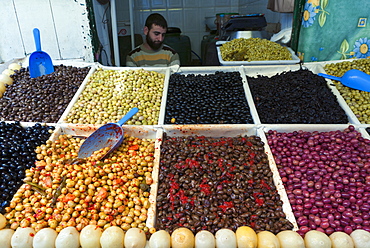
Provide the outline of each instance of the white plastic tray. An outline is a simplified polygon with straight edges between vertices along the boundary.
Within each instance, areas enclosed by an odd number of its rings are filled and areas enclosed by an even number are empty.
[[[184,67],[180,68],[177,72],[178,73],[186,75],[189,74],[202,75],[209,74],[213,74],[217,71],[228,72],[233,72],[237,71],[239,72],[241,77],[242,77],[243,86],[246,97],[247,102],[249,107],[251,116],[253,120],[253,123],[258,124],[260,123],[258,115],[248,86],[246,77],[245,72],[242,67],[228,66],[222,67],[224,66],[214,66],[210,67]],[[165,105],[164,107],[163,114],[165,110]]]
[[[177,137],[188,136],[192,136],[199,135],[209,137],[235,137],[243,135],[247,135],[250,136],[254,135],[260,137],[264,143],[264,147],[265,151],[268,156],[269,164],[271,170],[273,174],[273,180],[279,195],[283,203],[282,207],[287,219],[293,224],[293,230],[298,230],[297,223],[290,204],[284,187],[279,174],[275,163],[269,148],[267,144],[265,135],[262,128],[256,125],[250,124],[235,124],[231,125],[171,125],[163,126],[158,129],[158,137],[163,137],[164,132],[169,136]],[[155,223],[156,219],[152,219],[152,223]],[[158,184],[155,185],[158,187]]]
[[[295,65],[278,65],[258,66],[242,67],[245,71],[245,75],[252,77],[256,77],[259,75],[270,77],[288,71],[295,71],[300,70],[301,66],[297,64]],[[332,83],[330,79],[326,79],[329,88],[336,97],[337,97],[338,103],[345,112],[348,118],[349,124],[360,124],[360,122],[356,116],[347,104],[337,89]],[[323,64],[317,64],[313,63],[302,66],[306,68],[316,74],[321,73],[326,73],[322,65]],[[248,101],[253,102],[249,105],[255,110],[255,106],[251,93],[247,93],[252,99]],[[256,124],[261,124],[259,117],[254,118]],[[250,92],[249,86],[246,86],[248,91]],[[318,125],[316,124],[310,124],[313,125]]]
[[[295,53],[291,48],[287,47],[290,52],[292,56],[292,60],[284,60],[256,61],[224,61],[222,58],[220,50],[220,46],[228,41],[217,41],[216,44],[217,52],[219,61],[221,65],[226,66],[239,66],[243,65],[247,66],[252,65],[282,65],[293,64],[297,64],[301,61],[300,60]]]
[[[170,72],[171,70],[175,70],[174,68],[170,67],[111,67],[102,65],[96,62],[76,93],[72,100],[70,102],[63,114],[59,120],[58,123],[66,123],[66,119],[68,115],[77,101],[81,94],[85,89],[88,82],[93,73],[99,68],[101,68],[104,70],[122,70],[120,71],[129,70],[136,70],[143,69],[149,71],[154,71],[165,74],[164,89],[163,87],[162,100],[161,107],[158,122],[158,124],[163,124],[164,118],[165,105],[167,94],[168,83]]]
[[[143,139],[156,139],[155,144],[154,160],[154,164],[152,174],[153,182],[150,187],[150,193],[149,197],[150,207],[148,210],[148,216],[146,224],[149,228],[154,227],[155,209],[156,196],[157,196],[159,165],[159,158],[160,152],[159,141],[162,139],[159,139],[158,134],[159,132],[157,131],[158,127],[154,126],[146,126],[122,125],[125,134],[138,138]],[[57,124],[57,127],[55,131],[51,136],[49,140],[53,141],[57,139],[59,135],[66,134],[71,135],[75,137],[88,137],[92,133],[99,128],[99,125],[68,124],[64,123],[65,124]]]

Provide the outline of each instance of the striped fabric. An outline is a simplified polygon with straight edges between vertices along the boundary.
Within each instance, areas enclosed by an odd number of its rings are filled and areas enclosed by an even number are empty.
[[[126,59],[126,66],[131,67],[152,67],[156,66],[163,67],[175,65],[180,65],[180,62],[178,53],[167,45],[163,45],[161,49],[155,52],[147,49],[142,45],[140,45],[133,50],[129,53]]]

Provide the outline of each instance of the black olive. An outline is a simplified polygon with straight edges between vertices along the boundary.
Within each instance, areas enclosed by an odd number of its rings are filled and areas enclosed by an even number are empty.
[[[16,121],[33,122],[56,123],[80,86],[90,69],[89,67],[83,68],[77,68],[70,66],[59,65],[54,67],[56,71],[50,74],[35,78],[30,78],[28,70],[18,70],[12,76],[14,83],[7,87],[4,97],[0,98],[0,107],[2,111],[0,113],[0,121]],[[34,128],[41,128],[39,126]]]
[[[217,71],[212,74],[203,75],[187,74],[189,75],[177,74],[170,75],[167,97],[165,117],[164,124],[244,124],[253,123],[249,107],[247,102],[242,80],[239,72],[223,72]]]
[[[50,136],[49,130],[55,127],[44,126],[39,123],[26,128],[21,127],[20,122],[7,123],[2,121],[0,124],[0,193],[0,213],[4,213],[4,211],[11,199],[23,182],[22,181],[25,176],[25,170],[33,166],[36,159],[36,153],[34,152],[35,148],[46,141]],[[29,140],[31,136],[33,140]]]
[[[264,76],[252,77],[247,76],[247,80],[251,91],[261,123],[276,124],[345,124],[349,121],[345,112],[340,106],[336,97],[331,91],[327,85],[325,79],[306,69],[301,69],[297,71],[290,71],[275,75],[271,77]]]

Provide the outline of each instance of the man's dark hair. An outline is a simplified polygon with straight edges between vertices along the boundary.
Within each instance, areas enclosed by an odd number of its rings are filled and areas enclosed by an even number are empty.
[[[167,29],[167,22],[165,18],[160,14],[156,13],[152,13],[154,14],[149,15],[146,20],[145,25],[150,30],[152,28],[152,24],[154,24],[163,28]]]

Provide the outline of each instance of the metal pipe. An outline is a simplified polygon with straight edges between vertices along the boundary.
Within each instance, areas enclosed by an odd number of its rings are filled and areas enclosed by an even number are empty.
[[[129,7],[130,21],[130,25],[131,39],[131,43],[132,51],[135,47],[134,26],[134,22],[133,18],[134,20],[133,13],[133,5],[132,0],[129,0]]]
[[[120,66],[119,46],[118,39],[117,23],[116,14],[116,4],[115,0],[111,0],[110,5],[111,3],[111,9],[112,27],[112,34],[114,53],[114,63],[116,66]]]

